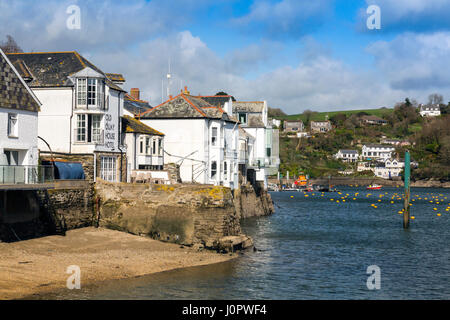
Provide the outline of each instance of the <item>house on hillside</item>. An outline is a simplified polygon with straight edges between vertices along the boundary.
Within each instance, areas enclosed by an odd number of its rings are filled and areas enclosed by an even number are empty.
[[[408,146],[412,144],[408,141],[406,141],[398,139],[393,139],[385,138],[380,141],[381,145],[382,144],[398,146]]]
[[[440,106],[438,104],[430,105],[425,105],[421,104],[419,107],[419,112],[422,117],[431,117],[440,116],[441,114]]]
[[[325,133],[331,130],[332,130],[331,122],[329,121],[311,121],[310,123],[311,129],[311,133]]]
[[[20,66],[19,72],[28,79],[28,84],[42,104],[38,119],[38,135],[43,138],[38,145],[42,159],[52,161],[56,159],[66,162],[81,163],[87,178],[94,181],[98,178],[108,181],[126,181],[126,148],[121,140],[121,121],[123,114],[123,103],[125,91],[117,83],[123,83],[124,79],[115,75],[112,79],[96,66],[76,52],[71,52],[13,53],[7,55],[12,62]]]
[[[284,123],[284,127],[283,131],[287,133],[288,132],[294,132],[296,133],[305,131],[304,130],[304,126],[303,121],[299,120],[285,120]]]
[[[52,168],[38,166],[38,112],[42,104],[28,86],[17,69],[21,67],[20,63],[14,65],[0,48],[0,191],[8,185],[20,185],[41,183],[53,178],[53,173]],[[4,210],[0,206],[0,211]]]
[[[374,169],[374,172],[375,176],[385,179],[390,179],[394,177],[399,177],[404,167],[404,162],[396,159],[387,159],[383,162],[378,162]]]
[[[345,162],[355,162],[358,160],[359,156],[359,154],[357,150],[352,150],[340,149],[334,156],[335,158],[341,160]]]
[[[227,186],[233,189],[238,187],[238,142],[239,136],[238,121],[219,106],[214,106],[199,97],[191,96],[185,87],[185,91],[142,114],[140,118],[141,122],[165,134],[164,139],[164,148],[165,152],[164,163],[177,163],[180,167],[181,181],[186,182]]]
[[[365,115],[361,117],[361,120],[363,124],[378,125],[387,125],[388,121],[377,116],[373,115]]]
[[[363,145],[362,150],[362,157],[367,160],[379,160],[384,162],[385,161],[393,156],[393,152],[395,151],[395,148],[391,146],[387,145],[375,144],[366,144],[368,145]]]
[[[248,181],[253,184],[260,183],[262,187],[267,188],[268,184],[268,176],[277,174],[280,162],[279,157],[279,129],[273,129],[272,125],[268,123],[268,107],[266,101],[234,101],[232,104],[232,114],[238,119],[241,126],[245,131],[255,138],[253,149],[253,154],[248,161],[247,176]]]

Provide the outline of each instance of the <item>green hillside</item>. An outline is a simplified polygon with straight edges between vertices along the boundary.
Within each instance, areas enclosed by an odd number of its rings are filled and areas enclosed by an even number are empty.
[[[344,114],[348,117],[354,114],[365,113],[369,115],[373,115],[377,116],[382,117],[393,112],[395,109],[382,108],[377,109],[352,110],[339,111],[325,112],[310,112],[309,120],[316,121],[322,121],[326,120],[326,115],[329,119],[335,115],[340,114]],[[301,114],[287,115],[274,115],[273,117],[277,119],[284,120],[296,120],[300,119],[306,123],[308,116],[307,112]]]

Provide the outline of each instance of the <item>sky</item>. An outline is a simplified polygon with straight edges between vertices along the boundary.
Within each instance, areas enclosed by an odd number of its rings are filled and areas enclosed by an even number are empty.
[[[450,0],[259,0],[249,1],[227,0],[48,0],[0,0],[0,41],[11,35],[25,52],[77,51],[105,72],[123,74],[126,80],[124,89],[141,88],[141,98],[149,101],[151,105],[157,105],[167,98],[167,72],[171,72],[170,94],[175,95],[186,85],[191,94],[210,95],[224,91],[243,101],[266,100],[271,108],[280,108],[288,114],[300,113],[305,110],[322,111],[391,107],[407,98],[425,103],[429,94],[438,93],[444,95],[444,101],[450,101],[450,74],[447,70],[450,60]],[[372,12],[366,10],[373,5],[379,8],[379,29],[368,29],[366,20],[373,21]],[[79,8],[79,25],[73,24],[73,4]]]

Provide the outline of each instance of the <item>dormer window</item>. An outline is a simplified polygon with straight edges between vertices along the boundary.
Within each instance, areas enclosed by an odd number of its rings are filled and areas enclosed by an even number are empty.
[[[95,107],[103,109],[104,105],[104,84],[101,79],[93,78],[77,78],[77,87],[76,85],[77,93],[76,92],[77,100],[77,106],[80,108],[84,108]]]
[[[245,113],[238,113],[238,119],[241,124],[247,124],[247,114]]]

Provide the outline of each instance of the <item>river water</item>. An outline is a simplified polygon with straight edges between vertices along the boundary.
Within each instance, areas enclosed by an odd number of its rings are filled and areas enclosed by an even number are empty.
[[[248,251],[239,258],[229,262],[214,265],[177,270],[138,278],[106,282],[97,287],[79,291],[75,290],[45,297],[61,299],[450,299],[450,210],[450,190],[438,189],[412,188],[412,199],[411,214],[414,218],[408,231],[402,228],[402,215],[397,212],[404,206],[401,197],[403,190],[398,188],[384,188],[378,191],[367,191],[362,188],[341,188],[341,193],[318,193],[284,192],[272,193],[276,211],[273,216],[246,219],[242,224],[243,231],[253,237],[257,251]],[[367,267],[377,265],[380,271],[380,289],[369,290],[367,286]]]

